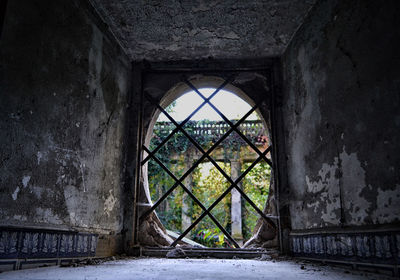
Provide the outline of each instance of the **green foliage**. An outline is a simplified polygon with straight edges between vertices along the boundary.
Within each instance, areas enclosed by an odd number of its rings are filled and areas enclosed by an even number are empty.
[[[174,100],[170,105],[165,108],[165,111],[170,114],[174,112],[175,111],[176,103],[177,105],[177,100]]]
[[[264,208],[269,192],[269,186],[271,178],[271,167],[266,162],[262,161],[253,167],[253,168],[245,177],[242,182],[242,187],[244,191],[247,195],[256,205],[256,206],[262,210]],[[243,201],[244,205],[243,210],[243,235],[245,239],[249,239],[253,235],[253,230],[257,222],[259,216],[251,205]],[[242,165],[242,172],[250,166],[250,163],[246,163]]]
[[[193,178],[192,192],[206,207],[210,206],[230,185],[221,173],[214,167],[209,168],[209,163],[199,165],[192,174]],[[159,159],[179,179],[185,171],[185,153],[194,146],[181,132],[175,134],[168,141],[156,154]],[[261,210],[264,207],[268,194],[271,171],[268,164],[260,161],[242,181],[242,187],[245,192]],[[182,208],[183,190],[179,185],[157,209],[157,213],[166,228],[179,233],[182,232],[181,226],[182,222]],[[187,236],[207,246],[214,247],[223,247],[232,246],[207,215],[192,231],[192,236]],[[176,183],[154,160],[150,160],[148,166],[150,196],[154,202]],[[211,212],[219,222],[230,233],[231,222],[230,218],[231,196],[229,192]],[[243,232],[245,240],[250,238],[258,217],[254,209],[247,203],[243,202],[242,212],[243,218]],[[215,140],[213,135],[194,135],[193,133],[196,122],[189,122],[185,126],[185,130],[205,149],[209,148]],[[168,129],[158,130],[156,125],[150,145],[150,150],[154,150],[169,133]],[[226,159],[233,155],[227,154],[233,147],[238,148],[245,144],[237,140],[238,137],[229,138],[223,143]],[[191,203],[192,207],[189,212],[193,221],[201,215],[203,211],[197,204]],[[230,164],[220,162],[219,165],[229,176],[230,172]],[[242,172],[250,165],[246,163],[242,167]],[[204,125],[209,121],[203,121]]]
[[[224,235],[220,230],[219,228],[211,228],[209,229],[203,229],[199,230],[197,234],[195,235],[193,239],[198,242],[208,247],[231,247],[231,245]]]
[[[182,189],[178,187],[171,193],[168,197],[157,209],[157,213],[162,223],[169,229],[180,233],[181,227],[181,217],[182,193],[183,193]],[[167,190],[173,186],[174,180],[165,172],[161,168],[156,162],[150,160],[149,165],[149,184],[150,194],[153,201],[157,201]],[[174,165],[170,164],[170,170],[174,173]]]
[[[211,163],[206,164],[202,164],[200,169],[197,170],[194,174],[194,186],[192,190],[193,194],[208,208],[230,185],[224,176],[213,165],[210,169]],[[214,247],[218,247],[225,246],[225,239],[221,242],[217,242],[215,237],[221,234],[223,235],[211,219],[207,216],[196,226],[197,234],[193,237],[200,242],[203,241],[198,237],[205,232],[212,232],[214,237],[205,243],[209,244],[212,240]],[[230,228],[230,204],[231,196],[229,192],[211,212],[214,216],[224,228]],[[193,212],[192,216],[193,220],[197,219],[203,212],[199,205],[193,205]],[[230,164],[218,163],[221,168],[228,174],[230,174]],[[208,175],[207,173],[208,168]]]

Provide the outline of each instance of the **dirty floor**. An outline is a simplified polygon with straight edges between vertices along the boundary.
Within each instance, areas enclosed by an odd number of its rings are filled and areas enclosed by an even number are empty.
[[[101,264],[77,267],[51,267],[21,270],[0,273],[0,279],[9,280],[13,279],[50,280],[97,280],[110,279],[114,280],[141,279],[145,280],[158,279],[194,280],[199,279],[211,279],[215,280],[222,279],[294,279],[298,280],[321,279],[327,280],[390,279],[394,278],[369,273],[300,262],[290,261],[281,261],[267,260],[269,261],[235,259],[231,260],[213,259],[170,259],[141,258],[137,259],[124,259],[112,261],[108,261]]]

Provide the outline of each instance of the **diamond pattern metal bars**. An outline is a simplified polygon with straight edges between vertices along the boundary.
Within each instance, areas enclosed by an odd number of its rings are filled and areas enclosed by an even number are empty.
[[[205,100],[183,121],[179,124],[158,104],[147,94],[146,98],[157,107],[160,111],[164,113],[167,117],[176,127],[153,151],[149,151],[143,144],[143,150],[149,154],[141,163],[143,166],[151,157],[175,180],[175,184],[163,194],[153,206],[140,217],[140,221],[143,219],[160,205],[176,187],[181,186],[186,193],[200,206],[203,212],[171,245],[174,246],[207,215],[233,244],[237,248],[241,247],[237,243],[219,222],[215,218],[210,212],[234,187],[241,195],[271,227],[275,228],[275,225],[270,218],[265,215],[243,191],[237,185],[258,162],[263,159],[272,167],[271,161],[265,156],[272,150],[269,146],[263,153],[244,135],[240,131],[238,127],[247,117],[257,109],[256,105],[238,121],[234,124],[221,112],[213,105],[210,101],[216,94],[228,84],[231,79],[228,79],[207,98],[188,80],[185,81],[187,85]],[[206,208],[182,182],[206,157],[231,184],[209,208]],[[217,148],[220,143],[230,135],[234,131],[260,156],[234,181],[223,170],[210,155],[213,150]],[[177,131],[181,131],[188,139],[202,154],[202,155],[179,179],[154,155]],[[187,133],[183,127],[190,119],[196,113],[207,103],[213,108],[230,127],[228,131],[206,151]]]
[[[191,118],[193,116],[212,98],[222,89],[228,84],[231,78],[228,78],[225,82],[212,93],[209,97],[205,99],[206,100],[194,110],[194,111],[179,125],[183,127]],[[177,126],[157,147],[152,151],[153,155],[155,153],[169,140],[179,129]],[[148,155],[142,162],[141,164],[143,165],[145,163],[150,159],[150,155]]]
[[[200,97],[204,99],[204,102],[208,103],[221,117],[244,141],[260,156],[262,156],[262,154],[256,146],[241,132],[240,131],[236,126],[234,127],[233,123],[219,110],[209,101],[211,99],[205,97],[190,81],[186,80],[186,82]],[[269,160],[264,156],[263,155],[264,160],[272,167],[272,162]]]
[[[181,182],[176,177],[158,158],[153,155],[152,158],[170,175],[175,181],[179,183],[179,184],[190,197],[201,207],[204,212],[203,213],[207,214],[210,218],[224,234],[235,246],[236,247],[240,247],[237,243],[225,229],[211,213],[210,210],[206,209],[204,206],[188,188]],[[149,150],[145,147],[143,148],[147,151]]]

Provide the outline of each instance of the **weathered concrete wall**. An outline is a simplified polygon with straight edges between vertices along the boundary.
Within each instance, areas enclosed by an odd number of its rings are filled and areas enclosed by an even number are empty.
[[[109,32],[101,28],[103,24],[85,1],[9,0],[0,45],[0,225],[39,226],[43,228],[70,229],[115,235],[121,231],[123,219],[122,188],[124,137],[128,91],[130,84],[130,65],[129,60]]]
[[[284,80],[283,114],[286,143],[288,178],[288,192],[281,203],[290,204],[291,229],[308,229],[341,226],[355,226],[400,223],[400,213],[400,112],[400,53],[400,29],[399,6],[398,1],[344,1],[322,0],[315,6],[287,49],[283,58]]]
[[[137,60],[147,59],[160,61],[190,59],[220,58],[248,58],[274,56],[281,55],[283,51],[315,0],[294,0],[288,1],[274,0],[266,1],[258,0],[246,1],[226,0],[206,1],[202,0],[184,1],[149,1],[145,0],[135,1],[90,0],[95,3],[99,11],[127,50],[132,59]]]

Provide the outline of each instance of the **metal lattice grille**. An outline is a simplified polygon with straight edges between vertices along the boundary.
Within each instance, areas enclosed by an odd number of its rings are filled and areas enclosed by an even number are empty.
[[[142,166],[151,159],[158,163],[161,167],[175,182],[153,205],[150,209],[142,214],[140,218],[140,222],[153,211],[179,186],[184,190],[203,211],[201,215],[170,245],[174,246],[194,228],[204,217],[208,216],[228,239],[233,243],[236,248],[241,248],[235,240],[221,224],[217,220],[210,212],[231,190],[236,189],[240,194],[254,209],[265,221],[270,226],[275,228],[275,225],[270,218],[265,215],[237,184],[251,171],[254,166],[262,160],[266,161],[272,167],[272,163],[266,156],[271,150],[271,145],[262,153],[238,128],[246,119],[251,114],[257,109],[257,104],[239,120],[234,124],[217,108],[210,101],[213,97],[229,83],[231,79],[227,79],[208,97],[204,96],[190,81],[186,80],[186,84],[204,100],[186,119],[179,123],[163,108],[149,96],[145,95],[149,102],[156,106],[175,126],[171,133],[151,152],[144,144],[141,148],[148,154],[141,162]],[[224,171],[210,155],[230,134],[235,131],[258,155],[258,157],[235,181]],[[215,167],[229,183],[230,185],[207,209],[196,197],[183,183],[186,177],[205,159],[212,163]],[[200,158],[194,162],[192,166],[178,179],[155,155],[170,138],[177,132],[181,132],[198,150],[202,154]],[[185,131],[184,126],[206,103],[225,121],[229,128],[206,152],[196,140]]]

